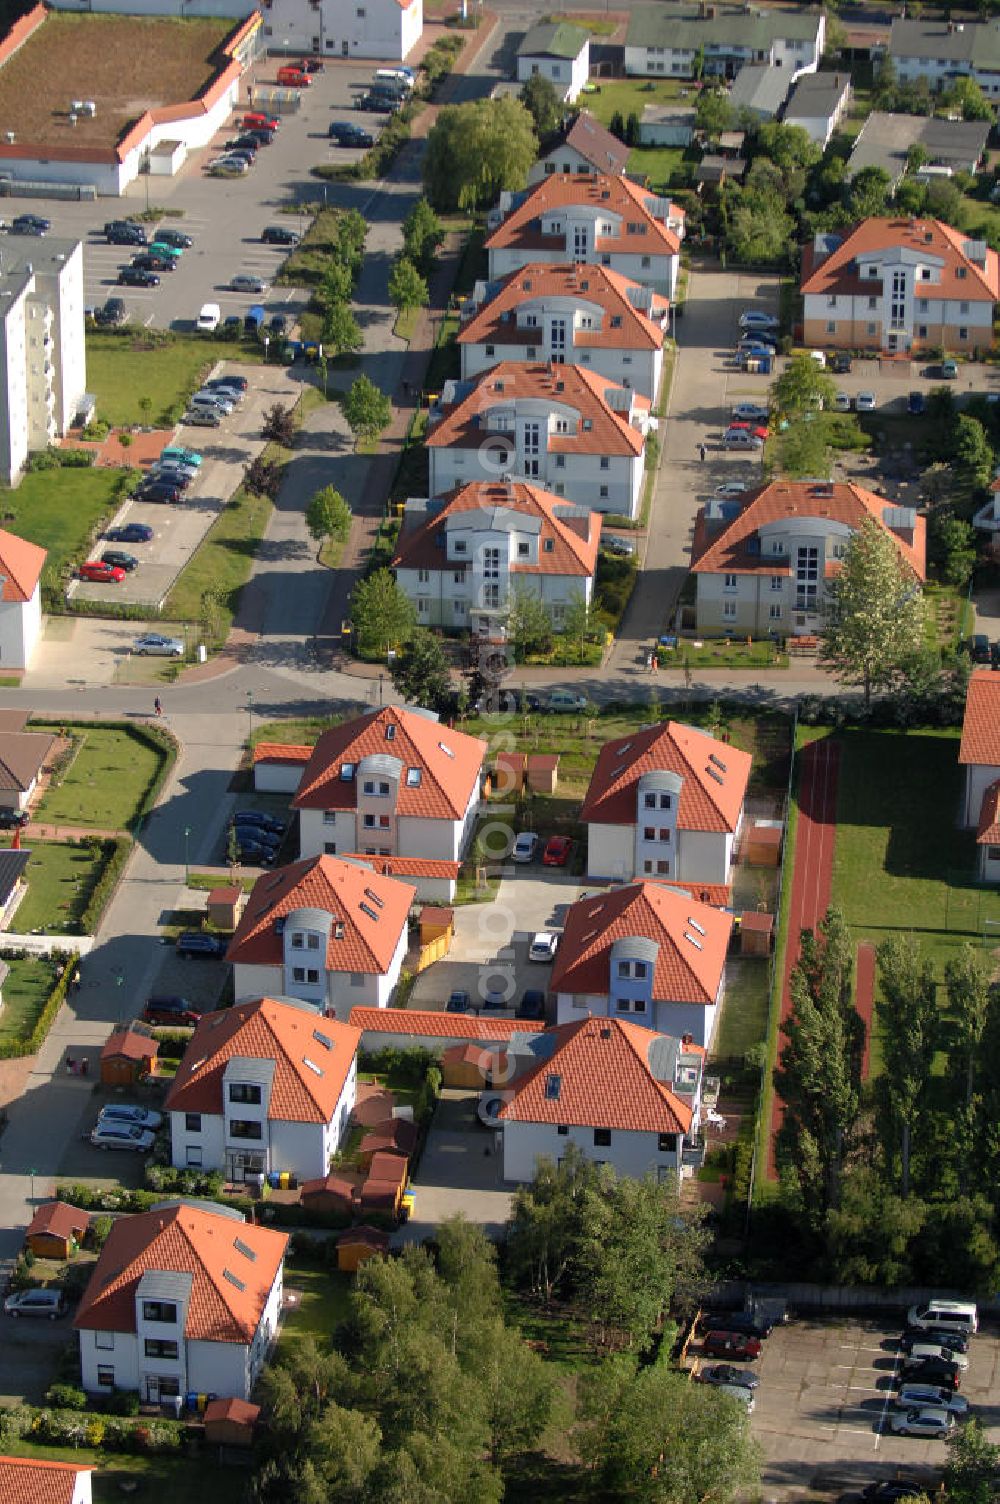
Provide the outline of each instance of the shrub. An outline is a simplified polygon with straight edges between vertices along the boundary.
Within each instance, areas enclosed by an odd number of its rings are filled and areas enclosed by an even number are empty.
[[[138,1392],[129,1390],[116,1389],[105,1398],[104,1407],[107,1413],[114,1416],[131,1417],[138,1415],[140,1404]]]
[[[88,1446],[95,1449],[101,1447],[105,1440],[107,1427],[105,1422],[98,1417],[94,1417],[88,1422],[86,1436]]]
[[[0,1440],[9,1443],[19,1439],[30,1431],[34,1420],[34,1411],[29,1407],[21,1403],[10,1408],[0,1408]]]
[[[113,1224],[112,1218],[104,1215],[95,1218],[91,1223],[88,1231],[90,1245],[98,1251],[103,1248]]]
[[[86,1409],[88,1404],[87,1396],[82,1389],[65,1383],[54,1383],[45,1394],[46,1403],[57,1409],[79,1411]]]
[[[290,448],[295,438],[295,422],[292,409],[279,404],[275,404],[265,412],[262,428],[262,436],[266,439],[279,444],[286,448]]]

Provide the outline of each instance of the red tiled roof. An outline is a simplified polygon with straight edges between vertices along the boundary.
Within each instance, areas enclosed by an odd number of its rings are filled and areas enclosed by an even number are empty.
[[[4,530],[0,530],[0,573],[3,577],[2,601],[24,603],[30,600],[38,583],[47,555],[45,549]]]
[[[977,833],[977,844],[986,845],[1000,844],[1000,779],[990,785],[984,792]]]
[[[606,743],[599,755],[580,815],[582,822],[635,826],[637,819],[635,786],[642,775],[653,770],[671,770],[683,779],[677,816],[679,829],[735,833],[745,796],[752,761],[751,756],[693,727],[670,721]]]
[[[356,1186],[354,1182],[345,1176],[332,1173],[325,1177],[321,1177],[303,1182],[300,1187],[300,1196],[303,1201],[321,1196],[328,1196],[343,1199],[352,1204],[355,1198]]]
[[[360,1031],[355,1027],[284,1002],[263,998],[205,1015],[195,1029],[166,1099],[165,1110],[222,1114],[223,1071],[233,1056],[276,1062],[268,1107],[268,1120],[316,1123],[330,1123],[359,1048]]]
[[[400,706],[389,706],[358,717],[324,733],[316,744],[293,802],[294,808],[355,810],[357,806],[357,778],[346,781],[339,776],[344,763],[358,764],[366,755],[383,754],[397,758],[403,765],[396,810],[397,816],[461,820],[478,783],[488,743]],[[422,775],[418,786],[409,786],[405,776],[409,767],[419,768]]]
[[[839,247],[823,260],[818,260],[812,242],[803,248],[801,288],[802,294],[845,295],[859,296],[871,291],[873,282],[859,276],[858,261],[898,248],[922,257],[940,258],[942,262],[940,281],[917,285],[936,298],[995,302],[1000,296],[1000,260],[995,250],[987,248],[985,270],[965,255],[964,245],[974,238],[934,219],[871,218],[860,223],[847,233]],[[964,268],[964,276],[958,277],[958,268]]]
[[[0,1501],[4,1504],[71,1504],[79,1475],[95,1471],[92,1465],[2,1456],[0,1460]]]
[[[389,1118],[375,1125],[362,1137],[359,1147],[360,1153],[373,1153],[378,1151],[393,1150],[407,1155],[412,1154],[418,1139],[418,1131],[414,1122],[403,1118]]]
[[[324,854],[307,858],[261,876],[254,885],[225,957],[231,964],[282,965],[284,940],[274,923],[297,909],[312,908],[334,916],[324,962],[328,971],[384,975],[389,970],[417,890],[413,886],[344,859]]]
[[[693,1109],[666,1084],[655,1077],[649,1067],[649,1048],[665,1036],[640,1025],[614,1019],[589,1017],[553,1028],[556,1043],[553,1052],[521,1078],[514,1077],[512,1097],[498,1113],[505,1122],[560,1124],[654,1133],[688,1133]],[[549,1080],[558,1077],[557,1093]]]
[[[461,862],[441,859],[406,857],[376,853],[355,852],[346,854],[353,860],[369,864],[375,872],[385,877],[402,878],[435,878],[451,880],[456,879],[461,868]]]
[[[573,148],[599,171],[622,174],[626,169],[630,148],[597,120],[589,111],[584,109],[579,111],[568,130],[562,133],[554,149],[567,145]],[[545,155],[551,155],[552,148]]]
[[[539,345],[544,332],[541,326],[518,325],[515,311],[540,299],[557,297],[572,298],[577,305],[594,304],[604,312],[598,329],[572,329],[572,348],[662,349],[664,338],[662,323],[640,311],[629,297],[629,289],[641,289],[641,285],[601,265],[532,263],[507,275],[494,297],[477,311],[456,337],[459,344],[493,344],[501,347]],[[669,313],[669,300],[660,294],[652,294],[652,310],[663,321]]]
[[[206,1425],[218,1422],[227,1421],[246,1426],[253,1426],[259,1417],[261,1407],[236,1397],[214,1399],[208,1402],[203,1415],[203,1419]]]
[[[36,1234],[49,1233],[59,1238],[81,1237],[90,1225],[90,1214],[61,1201],[54,1201],[40,1206],[36,1211],[26,1231],[26,1238]]]
[[[645,880],[572,903],[568,911],[562,941],[556,956],[549,988],[557,992],[606,996],[609,992],[611,947],[617,940],[643,937],[658,944],[652,991],[653,999],[709,1005],[715,1002],[723,972],[733,917],[657,882]]]
[[[545,437],[549,452],[607,455],[641,455],[644,443],[643,435],[623,415],[609,407],[606,394],[619,388],[621,384],[578,366],[503,362],[482,374],[464,398],[445,410],[443,418],[428,433],[424,443],[431,447],[480,447],[488,430],[478,424],[481,416],[520,400],[542,401],[553,410],[558,406],[574,410],[580,415],[576,433],[562,435],[550,431]],[[649,400],[633,390],[630,394],[634,411],[649,410]],[[584,429],[587,420],[592,427]]]
[[[573,509],[565,499],[524,481],[471,482],[447,494],[444,506],[434,512],[404,513],[392,568],[455,569],[454,562],[449,563],[437,541],[444,533],[447,519],[465,512],[486,512],[501,516],[515,514],[540,520],[537,563],[513,560],[510,567],[514,574],[592,577],[596,568],[602,522],[600,513],[589,511],[583,520],[566,516]]]
[[[149,1057],[157,1057],[159,1047],[157,1041],[151,1037],[133,1029],[125,1029],[112,1033],[101,1050],[101,1060],[118,1057],[122,1057],[135,1061],[141,1061]]]
[[[546,177],[527,192],[520,204],[509,212],[485,242],[487,250],[502,248],[531,250],[565,245],[566,235],[542,235],[540,227],[541,218],[555,210],[577,205],[586,205],[603,214],[620,219],[620,234],[616,236],[596,236],[594,246],[596,252],[668,256],[678,255],[680,242],[676,233],[652,214],[649,207],[659,196],[620,175],[555,174]],[[685,216],[677,205],[671,205],[671,214],[680,220]],[[629,232],[630,224],[638,228]]]
[[[312,747],[303,745],[271,742],[260,742],[254,747],[253,756],[254,765],[262,762],[295,765],[307,763],[312,753]]]
[[[369,1033],[395,1033],[420,1037],[480,1040],[486,1043],[508,1040],[515,1032],[539,1032],[544,1026],[536,1022],[417,1010],[357,1006],[351,1009],[350,1021],[353,1026]]]
[[[373,1154],[369,1169],[369,1179],[379,1182],[398,1184],[404,1184],[408,1176],[408,1158],[383,1149]]]
[[[147,1272],[192,1274],[193,1279],[184,1334],[188,1339],[246,1343],[252,1341],[289,1241],[285,1234],[243,1222],[219,1212],[177,1202],[115,1221],[96,1264],[73,1324],[79,1330],[136,1331],[135,1294],[142,1275]],[[249,1250],[250,1257],[236,1246],[239,1241]]]
[[[921,581],[926,577],[926,518],[916,516],[913,543],[887,528],[884,515],[892,503],[854,483],[777,480],[750,494],[737,516],[720,527],[707,525],[704,508],[698,512],[692,549],[692,571],[696,573],[720,573],[786,575],[791,571],[787,557],[779,561],[763,557],[748,546],[760,528],[794,518],[814,518],[838,522],[856,531],[870,518],[886,530],[896,545],[901,558]]]
[[[362,1224],[346,1230],[335,1237],[334,1241],[338,1247],[357,1245],[385,1251],[389,1245],[389,1234],[383,1230],[367,1226]]]
[[[959,756],[959,763],[965,765],[1000,766],[1000,674],[986,670],[973,670],[969,680]]]

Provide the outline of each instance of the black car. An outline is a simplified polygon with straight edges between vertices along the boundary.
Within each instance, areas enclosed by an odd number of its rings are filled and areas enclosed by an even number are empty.
[[[268,328],[271,333],[278,336],[283,336],[287,329],[288,322],[286,316],[281,314],[275,314],[269,321]]]
[[[46,218],[29,213],[18,216],[11,221],[10,232],[16,234],[40,236],[45,234],[51,227],[51,221]]]
[[[351,122],[332,122],[328,129],[328,137],[342,146],[349,147],[370,147],[374,145],[374,138],[372,134],[363,128]]]
[[[1000,670],[1000,639],[998,639],[991,645],[990,656],[991,669],[995,670]]]
[[[258,136],[248,131],[243,133],[236,138],[232,144],[232,149],[241,149],[245,148],[256,152],[260,147],[261,143]]]
[[[223,956],[227,948],[226,940],[218,936],[200,931],[192,931],[179,934],[176,944],[176,951],[179,956],[186,958],[219,958]]]
[[[238,375],[228,375],[230,376],[212,378],[202,383],[202,390],[210,391],[214,389],[231,388],[244,394],[248,389],[248,381],[246,377]]]
[[[127,313],[124,300],[118,297],[109,297],[101,308],[95,310],[94,317],[95,323],[106,326],[118,326],[127,321]]]
[[[122,221],[113,223],[105,228],[106,240],[110,244],[144,246],[148,243],[146,233],[140,225]]]
[[[951,1352],[964,1354],[968,1352],[969,1342],[969,1333],[935,1331],[932,1336],[925,1329],[909,1328],[904,1330],[899,1342],[900,1350],[909,1354],[914,1345],[926,1343],[932,1341]]]
[[[234,813],[232,823],[237,827],[257,827],[270,832],[275,835],[283,835],[285,830],[285,823],[279,819],[264,812],[253,810],[238,810]]]
[[[843,374],[850,373],[852,369],[852,360],[851,356],[843,352],[838,352],[833,356],[832,363],[832,369],[835,374]]]
[[[179,502],[182,496],[181,489],[172,483],[154,481],[145,482],[135,494],[137,499],[144,501],[171,504]]]
[[[133,258],[130,264],[132,268],[156,272],[172,272],[176,269],[174,260],[145,252],[137,255]]]
[[[861,1497],[870,1504],[894,1504],[900,1500],[919,1496],[926,1492],[926,1483],[914,1480],[910,1481],[896,1479],[870,1483],[861,1491]]]
[[[147,542],[152,540],[155,532],[151,526],[135,522],[131,522],[118,527],[109,529],[106,534],[108,539],[118,542]]]
[[[923,392],[915,390],[908,393],[907,406],[907,410],[910,415],[921,415],[925,412],[926,406],[926,402]]]
[[[0,807],[0,827],[7,828],[22,827],[29,823],[30,815],[28,811],[4,807]]]
[[[960,1385],[960,1372],[956,1364],[942,1358],[932,1357],[915,1363],[905,1360],[900,1366],[898,1383],[928,1383],[951,1389],[958,1389]]]
[[[229,331],[238,334],[242,331],[243,325],[243,320],[241,316],[237,315],[230,315],[225,318],[221,327],[223,331]]]
[[[374,95],[369,93],[358,97],[355,103],[355,109],[371,113],[389,115],[395,112],[398,107],[398,101],[383,95]]]
[[[261,846],[273,852],[277,851],[282,842],[282,835],[260,826],[237,825],[232,828],[238,843],[250,842]]]
[[[700,1370],[698,1378],[700,1382],[711,1385],[735,1385],[752,1390],[760,1386],[760,1378],[750,1370],[727,1364],[717,1364]]]
[[[109,549],[102,552],[101,561],[111,566],[121,568],[128,572],[135,570],[139,564],[138,558],[127,551],[115,549]]]
[[[184,250],[192,247],[194,243],[192,237],[175,229],[161,226],[154,234],[154,241],[171,246],[177,249]]]
[[[148,473],[151,483],[170,486],[179,491],[183,491],[190,485],[192,478],[190,472],[167,464],[158,464]]]
[[[991,657],[991,651],[990,640],[986,634],[978,633],[967,638],[967,648],[971,659],[973,663],[986,665],[990,663]]]
[[[266,226],[261,235],[262,242],[276,245],[291,246],[298,245],[300,237],[297,233],[282,226]]]
[[[445,1012],[456,1014],[466,1014],[472,1012],[469,993],[464,990],[453,990],[450,995],[445,1006]]]
[[[274,864],[276,853],[275,849],[243,836],[237,833],[236,854],[239,861],[254,865],[266,866]]]
[[[117,280],[119,284],[144,288],[151,288],[159,285],[160,279],[156,273],[146,270],[130,267],[120,270]]]
[[[260,147],[268,146],[274,142],[275,132],[262,127],[255,127],[248,130],[246,134],[253,139],[254,144]]]
[[[713,1313],[705,1315],[701,1318],[703,1327],[707,1330],[722,1326],[725,1330],[752,1336],[762,1340],[767,1338],[773,1330],[774,1322],[769,1318],[753,1311],[744,1311],[736,1312],[728,1311],[723,1313]]]
[[[538,989],[527,989],[523,994],[516,1011],[517,1017],[530,1020],[543,1020],[545,1015],[545,992]]]

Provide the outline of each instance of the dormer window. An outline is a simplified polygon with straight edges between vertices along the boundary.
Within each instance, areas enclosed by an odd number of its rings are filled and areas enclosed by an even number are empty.
[[[247,1105],[260,1105],[262,1100],[262,1092],[260,1084],[235,1082],[229,1084],[229,1102]]]
[[[353,781],[355,773],[355,764],[352,762],[346,762],[342,764],[340,772],[340,780],[344,782],[349,782]]]
[[[455,539],[453,546],[453,550],[455,554],[467,554],[467,543],[465,540]]]

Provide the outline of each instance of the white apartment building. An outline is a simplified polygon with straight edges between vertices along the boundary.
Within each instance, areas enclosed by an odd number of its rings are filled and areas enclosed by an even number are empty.
[[[517,80],[523,84],[534,75],[541,75],[551,81],[565,103],[573,104],[589,78],[590,39],[587,30],[569,21],[540,21],[530,28],[518,48],[516,68]]]
[[[332,57],[391,62],[403,62],[423,34],[423,0],[363,0],[362,4],[350,0],[263,0],[263,34],[266,46],[279,54],[286,49],[290,55],[309,53]]]
[[[995,20],[980,23],[939,19],[913,19],[901,17],[892,20],[888,50],[900,81],[912,83],[923,77],[932,89],[937,90],[945,87],[957,77],[971,77],[989,98],[1000,96],[1000,24]]]
[[[745,64],[762,64],[787,70],[790,80],[817,69],[825,46],[826,20],[822,11],[757,10],[749,5],[739,7],[712,3],[639,4],[631,9],[624,51],[624,66],[626,75],[694,77],[697,59],[701,59],[704,76],[732,79]]]

